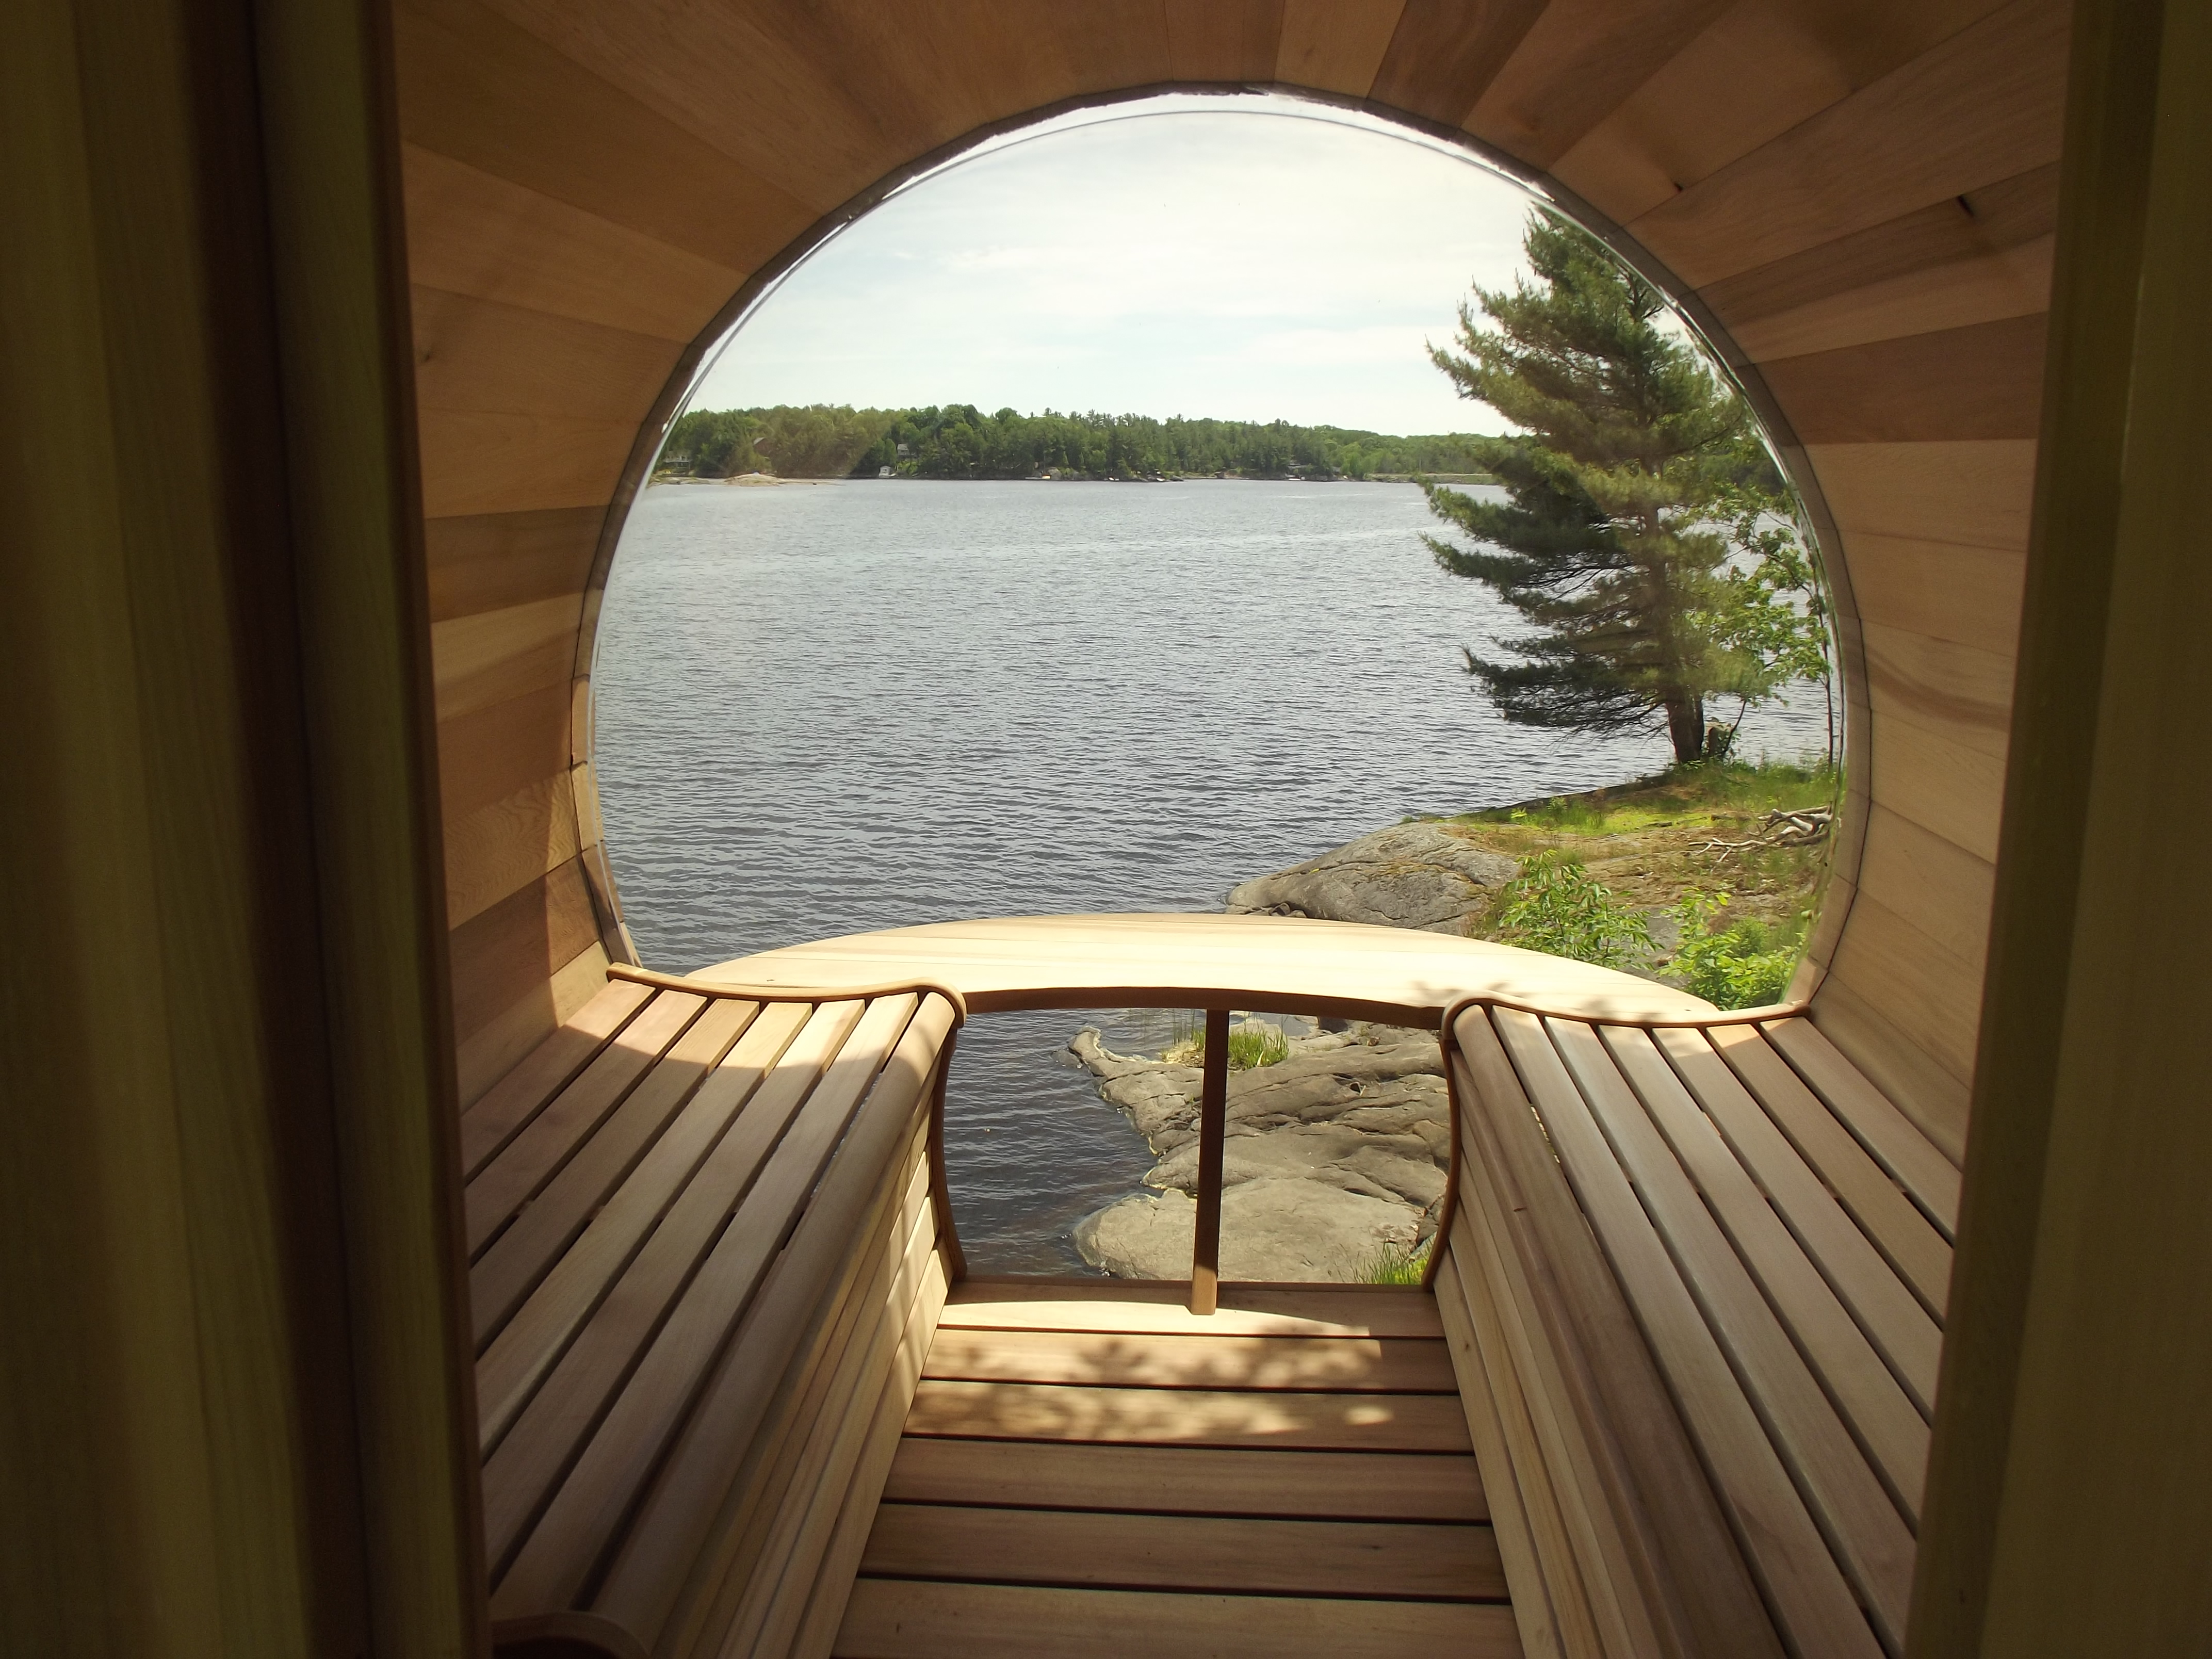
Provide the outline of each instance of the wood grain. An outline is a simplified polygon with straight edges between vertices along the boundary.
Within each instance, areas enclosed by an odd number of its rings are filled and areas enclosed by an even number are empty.
[[[565,685],[570,678],[582,600],[580,593],[570,593],[440,622],[432,627],[432,641],[439,713],[441,720],[472,713],[553,685]]]
[[[984,1438],[1364,1451],[1464,1452],[1468,1449],[1466,1425],[1455,1397],[1432,1395],[1374,1395],[1057,1386],[923,1381],[907,1424],[908,1434]]]
[[[546,988],[554,974],[598,943],[598,927],[580,867],[573,860],[503,899],[451,933],[455,1031],[463,1042],[525,1000],[544,999],[544,1030],[527,1035],[526,1048],[556,1023]]]
[[[1856,1072],[1817,1028],[1803,1018],[1765,1022],[1761,1030],[1842,1121],[1930,1218],[1948,1239],[1955,1235],[1961,1185],[1960,1168],[1898,1113],[1894,1106]]]
[[[1158,1387],[1446,1393],[1455,1389],[1449,1362],[1440,1341],[1333,1338],[1148,1335],[1139,1339],[1060,1332],[993,1332],[942,1329],[930,1353],[926,1376],[939,1379]]]
[[[1545,8],[1541,0],[1499,0],[1472,9],[1444,0],[1407,0],[1369,94],[1375,100],[1450,126],[1462,125]]]
[[[600,941],[596,938],[568,961],[554,968],[546,980],[532,984],[524,994],[456,1043],[455,1064],[459,1082],[459,1098],[465,1104],[477,1101],[567,1018],[586,1004],[605,982],[608,958]]]
[[[1869,1001],[1848,981],[1832,979],[1825,981],[1807,1015],[1838,1048],[1882,1091],[1917,1127],[1950,1157],[1961,1157],[1966,1142],[1969,1097],[1967,1084],[1905,1036],[1881,1006]]]
[[[1264,82],[1273,78],[1284,27],[1285,0],[1167,0],[1164,5],[1171,74],[1178,81]]]
[[[1418,1291],[1380,1286],[1224,1286],[1216,1314],[1203,1317],[1189,1315],[1178,1286],[1086,1279],[1048,1280],[978,1278],[967,1279],[952,1291],[941,1319],[945,1327],[957,1328],[1206,1334],[1245,1337],[1439,1338],[1443,1334],[1432,1299]]]
[[[448,820],[457,820],[539,781],[568,769],[571,689],[567,682],[550,683],[509,701],[441,720],[437,732],[442,811]]]
[[[2024,556],[2014,550],[1899,538],[1873,532],[1859,532],[1850,538],[1850,556],[1854,600],[1863,622],[1966,646],[2011,659],[2017,646]]]
[[[1762,362],[1762,373],[1802,442],[1808,444],[1948,441],[2033,439],[2036,432],[2047,319],[2039,313]]]
[[[665,338],[417,283],[411,291],[417,406],[423,410],[518,413],[635,423],[662,388],[684,348]]]
[[[572,1014],[497,1084],[464,1109],[460,1121],[461,1163],[464,1176],[473,1176],[485,1162],[592,1060],[653,994],[647,988],[617,982],[607,982],[589,1002]]]
[[[1273,80],[1362,98],[1369,92],[1405,9],[1406,0],[1285,0]]]
[[[448,926],[460,926],[507,896],[576,858],[580,850],[578,821],[569,775],[562,773],[541,780],[446,824],[444,854]]]

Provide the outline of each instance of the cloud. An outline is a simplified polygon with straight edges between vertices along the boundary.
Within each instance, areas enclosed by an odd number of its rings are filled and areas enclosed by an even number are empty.
[[[1474,161],[1364,120],[1258,96],[1236,100],[1176,98],[1083,115],[1001,143],[900,192],[805,261],[748,320],[695,393],[696,407],[818,401],[884,406],[952,401],[1322,422],[1396,431],[1499,429],[1490,411],[1460,401],[1426,359],[1424,338],[1447,339],[1471,281],[1495,287],[1512,280],[1529,198]]]

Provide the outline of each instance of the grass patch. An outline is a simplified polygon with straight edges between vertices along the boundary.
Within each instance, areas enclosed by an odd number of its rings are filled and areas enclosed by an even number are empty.
[[[1453,821],[1518,831],[1534,842],[1556,836],[1575,837],[1628,834],[1652,829],[1709,827],[1722,820],[1829,805],[1839,793],[1836,770],[1824,763],[1761,762],[1697,763],[1610,788],[1462,815]]]
[[[1231,1071],[1246,1071],[1279,1063],[1290,1057],[1289,1040],[1283,1029],[1263,1022],[1250,1022],[1231,1027],[1228,1036],[1229,1066]],[[1161,1060],[1170,1064],[1196,1066],[1204,1064],[1206,1046],[1203,1016],[1197,1017],[1188,1025],[1179,1021],[1175,1039],[1162,1053]]]
[[[1422,1284],[1427,1266],[1430,1246],[1423,1245],[1409,1249],[1394,1244],[1386,1244],[1364,1260],[1358,1268],[1358,1282],[1375,1285],[1417,1286]]]

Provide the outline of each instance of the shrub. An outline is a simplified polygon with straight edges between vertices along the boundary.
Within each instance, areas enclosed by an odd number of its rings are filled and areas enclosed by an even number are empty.
[[[1579,860],[1557,849],[1546,849],[1527,859],[1516,879],[1503,890],[1496,923],[1497,937],[1509,944],[1607,967],[1624,967],[1644,959],[1653,946],[1645,919],[1591,876]]]
[[[1799,957],[1799,940],[1790,930],[1772,928],[1749,917],[1715,932],[1712,921],[1730,903],[1731,895],[1724,891],[1710,896],[1697,888],[1688,890],[1673,912],[1681,927],[1681,939],[1673,964],[1691,992],[1726,1010],[1757,1006],[1782,1000]]]

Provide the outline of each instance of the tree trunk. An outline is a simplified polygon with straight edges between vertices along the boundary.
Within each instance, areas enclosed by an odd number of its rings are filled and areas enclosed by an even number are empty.
[[[1702,698],[1684,692],[1668,697],[1664,705],[1668,718],[1668,732],[1676,764],[1691,764],[1704,758],[1705,738],[1704,703]]]

